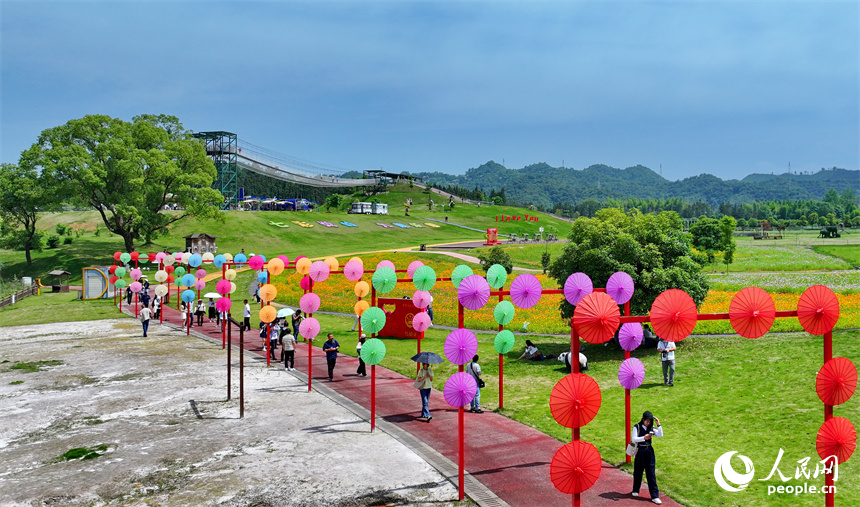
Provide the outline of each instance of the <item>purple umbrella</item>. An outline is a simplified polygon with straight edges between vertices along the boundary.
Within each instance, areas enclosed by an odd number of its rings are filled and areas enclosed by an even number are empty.
[[[310,266],[309,271],[309,275],[312,280],[316,282],[320,282],[324,281],[329,277],[330,271],[330,267],[323,261],[316,261]]]
[[[449,334],[444,345],[444,353],[449,362],[460,365],[470,362],[476,353],[478,345],[476,337],[470,330],[463,328],[458,328]]]
[[[610,276],[610,277],[606,284],[606,293],[608,294],[620,305],[627,303],[631,298],[633,294],[635,285],[631,276],[625,272],[619,271]]]
[[[301,336],[307,339],[312,339],[317,336],[320,330],[320,324],[318,320],[311,317],[312,318],[307,318],[302,321],[299,327],[299,332]]]
[[[427,307],[431,303],[432,297],[430,293],[426,291],[416,291],[413,295],[412,300],[416,308],[422,309]]]
[[[567,301],[574,306],[578,305],[581,299],[585,296],[593,292],[593,284],[591,279],[586,274],[579,272],[570,275],[567,279],[564,285],[564,295]]]
[[[299,303],[299,306],[302,312],[312,314],[319,310],[321,304],[321,300],[318,294],[312,293],[307,293],[302,296]]]
[[[541,297],[542,291],[540,281],[534,275],[528,274],[520,274],[512,283],[510,289],[510,293],[513,303],[522,308],[529,308],[535,305]]]
[[[363,266],[360,261],[353,260],[349,260],[344,267],[344,275],[348,280],[353,281],[357,281],[361,279],[363,275]]]
[[[427,330],[431,324],[431,320],[429,316],[426,312],[419,312],[414,315],[412,322],[412,326],[415,331],[419,332],[423,332]]]
[[[474,397],[477,391],[477,385],[475,380],[470,374],[463,372],[458,372],[451,376],[446,383],[443,392],[445,399],[451,406],[458,407],[463,407],[469,404]]]
[[[376,270],[378,270],[382,267],[388,267],[392,269],[392,270],[396,270],[396,268],[393,262],[389,260],[382,260],[378,264],[377,263]]]
[[[618,380],[625,389],[636,389],[642,384],[645,374],[644,366],[640,360],[636,358],[629,358],[622,362],[621,366],[619,367]]]
[[[460,282],[458,290],[458,296],[460,301],[464,307],[470,310],[477,310],[484,306],[488,301],[490,294],[490,288],[486,280],[482,277],[478,275],[469,275]]]
[[[621,347],[626,351],[631,351],[636,349],[641,344],[643,337],[643,330],[641,324],[637,323],[626,323],[621,325],[619,332],[619,342]]]
[[[410,279],[413,275],[416,270],[424,265],[422,261],[417,260],[410,263],[407,268],[407,274]]]

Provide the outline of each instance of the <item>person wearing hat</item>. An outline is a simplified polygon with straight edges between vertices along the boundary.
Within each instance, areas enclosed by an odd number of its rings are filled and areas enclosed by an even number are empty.
[[[359,365],[356,373],[358,375],[366,377],[366,366],[361,356],[361,349],[366,340],[366,334],[362,333],[356,346],[357,356],[358,354]]]
[[[649,411],[645,411],[640,422],[635,425],[631,432],[631,441],[637,444],[638,449],[634,458],[633,487],[632,496],[638,497],[644,470],[647,480],[651,501],[656,504],[661,504],[655,473],[656,462],[652,443],[653,437],[663,437],[663,430],[659,420]]]

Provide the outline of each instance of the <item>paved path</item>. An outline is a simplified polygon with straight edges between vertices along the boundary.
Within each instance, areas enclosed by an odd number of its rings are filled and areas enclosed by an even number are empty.
[[[481,414],[465,413],[465,468],[468,474],[465,493],[481,505],[496,505],[558,507],[571,505],[571,497],[556,490],[548,478],[551,459],[563,443],[532,428],[490,411]],[[447,404],[440,390],[445,384],[438,380],[431,395],[432,422],[427,423],[420,419],[420,398],[412,385],[413,379],[382,367],[376,367],[376,405],[377,423],[381,429],[389,425],[412,437],[415,445],[431,452],[421,453],[422,449],[414,449],[418,454],[441,454],[443,463],[427,460],[457,484],[456,465],[458,458],[457,433],[458,411]],[[370,406],[370,378],[356,375],[358,360],[349,356],[339,355],[334,381],[328,381],[325,355],[318,346],[310,349],[312,360],[312,386],[317,386],[320,393],[333,393],[364,409],[356,413],[365,418]],[[640,492],[644,497],[635,498],[629,495],[633,478],[627,473],[604,461],[600,477],[594,486],[582,494],[582,506],[640,506],[651,505],[645,483]],[[296,353],[296,374],[303,378],[308,370],[308,345],[299,343]],[[193,327],[191,332],[203,338],[221,342],[220,328],[205,322],[203,327]],[[245,349],[264,355],[258,332],[253,329],[245,339]],[[179,312],[174,308],[165,308],[165,322],[180,325]],[[663,505],[672,506],[681,505],[662,495]],[[238,331],[234,329],[234,344],[238,344]],[[283,368],[280,364],[272,362],[273,367]]]

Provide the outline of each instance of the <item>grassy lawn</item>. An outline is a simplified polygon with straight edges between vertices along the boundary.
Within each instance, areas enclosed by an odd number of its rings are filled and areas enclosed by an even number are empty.
[[[0,309],[0,327],[59,322],[85,321],[112,318],[128,318],[128,316],[117,311],[113,304],[113,299],[106,299],[77,301],[78,291],[72,291],[65,293],[56,293],[44,292],[40,295],[29,296],[13,305]]]
[[[815,252],[825,255],[839,258],[854,266],[860,266],[860,248],[856,245],[817,245],[812,247]]]

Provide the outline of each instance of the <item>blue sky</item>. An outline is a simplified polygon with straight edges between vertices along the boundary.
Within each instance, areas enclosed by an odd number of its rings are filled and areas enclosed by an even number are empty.
[[[581,169],[597,162],[621,168],[642,163],[672,180],[708,172],[727,180],[759,172],[815,171],[823,167],[860,168],[860,9],[857,2],[444,2],[52,2],[0,1],[0,94],[0,162],[14,162],[43,130],[89,114],[105,114],[129,120],[141,112],[173,114],[194,131],[228,130],[251,143],[328,168],[461,172],[492,159],[514,169],[536,162]]]

